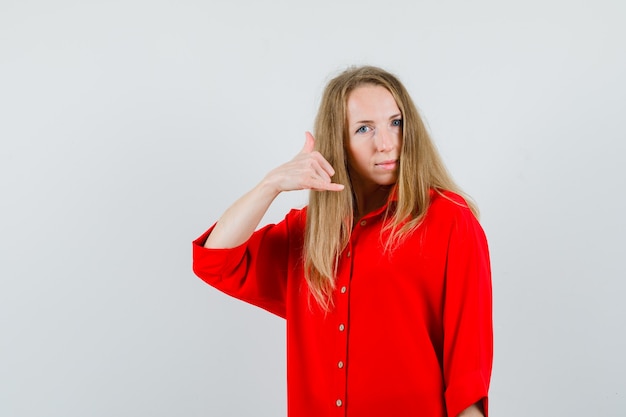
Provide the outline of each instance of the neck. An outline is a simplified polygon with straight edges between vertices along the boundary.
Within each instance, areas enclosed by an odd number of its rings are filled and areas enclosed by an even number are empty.
[[[387,203],[392,187],[393,186],[377,186],[369,190],[359,190],[354,186],[355,211],[354,215],[356,220],[359,219],[369,213],[378,209]]]

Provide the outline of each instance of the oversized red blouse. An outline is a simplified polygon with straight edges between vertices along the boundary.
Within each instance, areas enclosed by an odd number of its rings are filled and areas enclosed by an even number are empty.
[[[487,242],[482,228],[461,197],[452,193],[435,194],[423,223],[391,254],[382,250],[386,235],[381,233],[386,207],[369,214],[355,225],[349,243],[339,260],[333,309],[327,313],[321,310],[309,294],[303,271],[302,252],[306,210],[292,210],[280,223],[259,229],[244,245],[230,249],[206,249],[203,245],[212,228],[195,241],[193,247],[193,269],[198,276],[218,290],[285,318],[287,322],[287,371],[288,415],[292,417],[399,417],[420,416],[433,417],[456,416],[467,407],[481,400],[486,414],[492,362],[492,300],[490,267]]]

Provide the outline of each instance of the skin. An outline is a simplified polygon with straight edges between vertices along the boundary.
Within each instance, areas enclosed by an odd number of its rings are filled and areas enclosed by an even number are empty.
[[[391,186],[396,183],[399,168],[402,137],[402,116],[394,98],[388,90],[381,86],[369,85],[364,85],[353,90],[347,99],[347,120],[349,133],[347,147],[350,177],[357,205],[356,219],[382,206],[387,202]]]
[[[401,113],[392,95],[383,86],[365,85],[354,89],[347,99],[347,121],[349,134],[347,142],[347,150],[350,176],[357,206],[356,219],[382,206],[387,202],[390,190],[397,180],[399,166],[402,137],[402,122]],[[246,242],[256,229],[274,199],[282,192],[297,190],[311,190],[335,192],[341,192],[345,186],[331,182],[335,171],[328,161],[318,152],[314,150],[314,136],[306,131],[304,147],[293,159],[269,172],[258,185],[244,195],[226,210],[207,239],[204,246],[208,248],[233,248]],[[484,417],[479,405],[474,404],[460,413],[458,417]]]
[[[476,404],[473,404],[473,405],[469,407],[463,411],[457,416],[459,417],[484,417],[484,415],[482,411],[480,406]]]

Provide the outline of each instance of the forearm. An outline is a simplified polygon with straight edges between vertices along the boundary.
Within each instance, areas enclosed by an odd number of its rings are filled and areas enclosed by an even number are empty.
[[[482,407],[477,404],[479,403],[475,404],[474,404],[463,411],[457,416],[460,417],[484,417],[484,414],[481,409]]]
[[[263,181],[254,188],[240,198],[224,212],[204,244],[205,248],[232,248],[240,245],[247,241],[256,229],[272,202],[279,193],[270,185],[265,181]]]

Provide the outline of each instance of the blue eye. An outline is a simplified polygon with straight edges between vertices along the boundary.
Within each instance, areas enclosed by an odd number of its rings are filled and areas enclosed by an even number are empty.
[[[392,126],[402,126],[402,119],[396,119],[392,121]]]
[[[369,127],[364,125],[364,126],[359,127],[356,132],[357,133],[367,133],[369,131]]]

